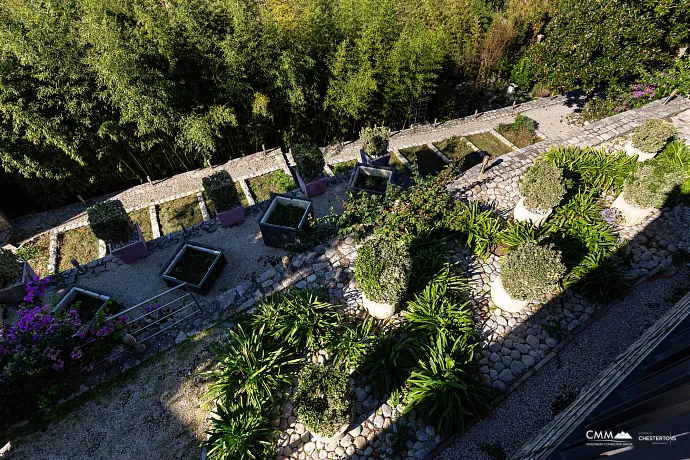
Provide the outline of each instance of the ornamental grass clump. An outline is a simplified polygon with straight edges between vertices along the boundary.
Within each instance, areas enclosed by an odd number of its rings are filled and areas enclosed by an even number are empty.
[[[297,415],[310,431],[325,437],[329,437],[339,432],[342,428],[350,423],[353,415],[353,393],[347,371],[344,368],[317,364],[305,366],[299,373],[297,389],[294,398],[294,404]]]
[[[675,135],[675,129],[672,124],[660,119],[650,119],[637,129],[634,134],[632,140],[632,146],[647,153],[657,153],[661,151],[667,143],[670,138]]]
[[[227,211],[235,207],[242,206],[233,180],[230,174],[226,170],[222,170],[203,178],[202,183],[206,193],[213,203],[216,212],[220,212]]]
[[[520,194],[524,201],[525,206],[529,209],[543,213],[559,204],[566,192],[566,187],[564,183],[563,170],[550,161],[538,161],[527,170],[520,184]]]
[[[367,126],[360,131],[360,140],[362,145],[362,149],[371,157],[376,158],[388,154],[388,149],[390,133],[390,129],[385,127],[380,127],[376,126],[372,128]]]
[[[659,208],[663,206],[671,193],[685,181],[686,176],[684,172],[673,164],[664,162],[657,162],[653,164],[647,163],[643,165],[632,175],[624,183],[623,194],[626,202],[644,208]]]
[[[0,249],[0,289],[18,280],[22,274],[22,268],[19,262],[17,255],[8,250]]]
[[[562,261],[561,253],[553,249],[553,246],[543,246],[532,242],[528,242],[507,254],[501,261],[501,279],[506,292],[515,300],[530,301],[538,299],[544,295],[557,289],[559,281],[566,272],[566,268]]]
[[[89,225],[94,235],[107,243],[113,245],[125,243],[131,241],[134,236],[135,227],[133,222],[127,213],[121,201],[117,200],[108,200],[99,203],[87,209]]]
[[[324,175],[325,161],[324,156],[319,147],[314,144],[301,144],[292,148],[292,155],[300,175],[306,183],[313,182]]]
[[[410,273],[411,259],[408,248],[402,243],[379,237],[368,241],[359,249],[355,263],[355,278],[358,286],[369,300],[380,303],[394,304],[402,300],[407,291]]]

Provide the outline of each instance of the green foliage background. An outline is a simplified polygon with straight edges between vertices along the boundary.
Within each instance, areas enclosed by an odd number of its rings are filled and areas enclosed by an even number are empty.
[[[503,0],[167,0],[158,2],[139,0],[5,0],[0,6],[0,187],[25,193],[27,207],[43,208],[74,201],[78,192],[87,197],[180,172],[251,153],[264,146],[291,145],[305,137],[323,145],[355,136],[362,126],[381,125],[401,127],[409,122],[410,105],[429,97],[430,117],[444,119],[492,106],[483,99],[489,89],[502,87],[512,75],[524,86],[539,82],[568,89],[649,77],[661,67],[686,68],[671,61],[687,38],[690,20],[690,0]],[[685,88],[689,85],[674,80],[667,83]]]

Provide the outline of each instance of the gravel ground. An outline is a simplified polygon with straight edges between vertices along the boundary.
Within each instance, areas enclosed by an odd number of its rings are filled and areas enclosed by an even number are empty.
[[[103,385],[89,391],[49,413],[44,420],[34,420],[19,432],[0,439],[2,446],[9,440],[13,445],[11,459],[51,460],[122,459],[199,459],[201,454],[200,442],[204,439],[208,413],[204,408],[203,396],[207,390],[201,374],[210,363],[210,345],[226,330],[220,326],[207,331]]]
[[[438,457],[444,459],[482,460],[508,458],[575,399],[580,391],[594,380],[619,354],[625,350],[649,327],[672,307],[690,287],[690,271],[686,266],[677,275],[644,284],[623,300],[616,303],[605,314],[579,334],[553,359],[526,381],[493,410],[487,418],[480,421],[465,434],[457,438],[453,444],[440,453]]]
[[[264,245],[258,223],[261,213],[247,214],[245,224],[227,228],[222,227],[217,231],[192,238],[192,242],[223,249],[228,263],[206,297],[214,298],[219,294],[232,288],[254,274],[259,274],[270,268],[270,261],[279,261],[286,252],[281,249],[271,248]],[[155,296],[168,288],[159,275],[170,258],[175,254],[178,245],[154,251],[147,257],[131,264],[108,264],[110,268],[106,271],[92,275],[79,277],[75,284],[95,289],[114,296],[123,304],[128,307]],[[323,216],[328,213],[331,206],[337,211],[342,209],[339,204],[339,200],[345,200],[347,182],[330,185],[326,194],[313,198],[315,217]],[[199,301],[205,297],[198,296]]]
[[[549,138],[553,139],[558,138],[567,138],[577,136],[583,133],[581,130],[575,127],[567,125],[562,119],[573,113],[576,107],[569,107],[566,105],[556,105],[543,109],[539,109],[527,111],[521,114],[533,119],[538,122],[538,130]]]

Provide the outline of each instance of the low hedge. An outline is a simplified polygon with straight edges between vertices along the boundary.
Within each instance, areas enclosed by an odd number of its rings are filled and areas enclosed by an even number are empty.
[[[324,156],[318,146],[314,144],[306,143],[308,144],[300,144],[292,148],[292,155],[300,175],[306,183],[313,182],[324,174],[325,162]]]
[[[220,170],[202,179],[202,183],[206,193],[213,203],[216,212],[223,212],[242,205],[241,204],[234,182],[230,174],[224,170]]]
[[[295,393],[294,400],[296,413],[310,431],[326,437],[336,434],[343,426],[350,423],[353,415],[353,393],[350,383],[348,374],[343,368],[318,364],[305,366],[299,373],[297,389]]]
[[[388,154],[388,149],[390,133],[390,129],[385,127],[380,127],[376,126],[372,128],[367,126],[360,131],[360,139],[362,148],[369,156],[375,158]]]
[[[375,302],[386,303],[396,303],[402,300],[408,289],[411,263],[411,258],[408,248],[402,243],[379,237],[368,241],[358,249],[357,257],[355,263],[355,277],[357,285],[367,298]]]
[[[661,119],[649,119],[633,133],[632,145],[636,148],[648,153],[657,153],[661,151],[675,133],[675,129],[673,125]]]
[[[566,269],[559,251],[554,250],[552,246],[543,246],[533,242],[527,242],[505,255],[501,261],[501,280],[506,291],[512,298],[525,301],[531,301],[539,299],[544,295],[557,289],[558,283],[565,273]]]
[[[121,201],[117,200],[108,200],[99,203],[87,209],[89,225],[95,236],[109,244],[117,244],[126,242],[131,240],[134,234],[135,225],[127,213]]]
[[[558,205],[565,195],[566,189],[563,178],[563,170],[551,162],[542,160],[534,163],[526,172],[520,184],[520,194],[524,199],[524,204],[528,209],[537,210],[547,210]]]

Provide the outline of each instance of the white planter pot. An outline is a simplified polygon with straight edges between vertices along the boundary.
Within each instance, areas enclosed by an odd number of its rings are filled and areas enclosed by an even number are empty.
[[[535,213],[527,209],[524,204],[524,198],[520,198],[519,202],[514,209],[514,219],[517,221],[523,221],[530,222],[536,227],[540,227],[552,213],[553,209],[551,208],[544,214]]]
[[[652,159],[658,154],[656,153],[651,153],[645,152],[637,148],[632,145],[632,140],[628,140],[624,148],[625,152],[627,156],[633,156],[637,155],[637,162],[641,162]]]
[[[515,313],[518,313],[522,311],[528,306],[530,302],[514,299],[506,292],[500,276],[498,276],[491,287],[491,298],[495,305],[502,310]]]
[[[390,304],[384,303],[375,302],[369,299],[363,294],[363,305],[369,314],[377,318],[381,319],[385,319],[389,318],[394,315],[397,309],[397,303]]]
[[[644,208],[635,206],[627,202],[624,198],[623,193],[621,193],[612,204],[612,207],[618,209],[624,218],[622,225],[627,227],[636,225],[640,223],[652,213],[656,209],[652,208]]]
[[[315,440],[320,442],[324,444],[329,444],[332,442],[338,441],[344,437],[349,430],[351,423],[347,423],[342,426],[336,433],[329,437],[326,437],[320,434],[313,431],[309,431]]]

